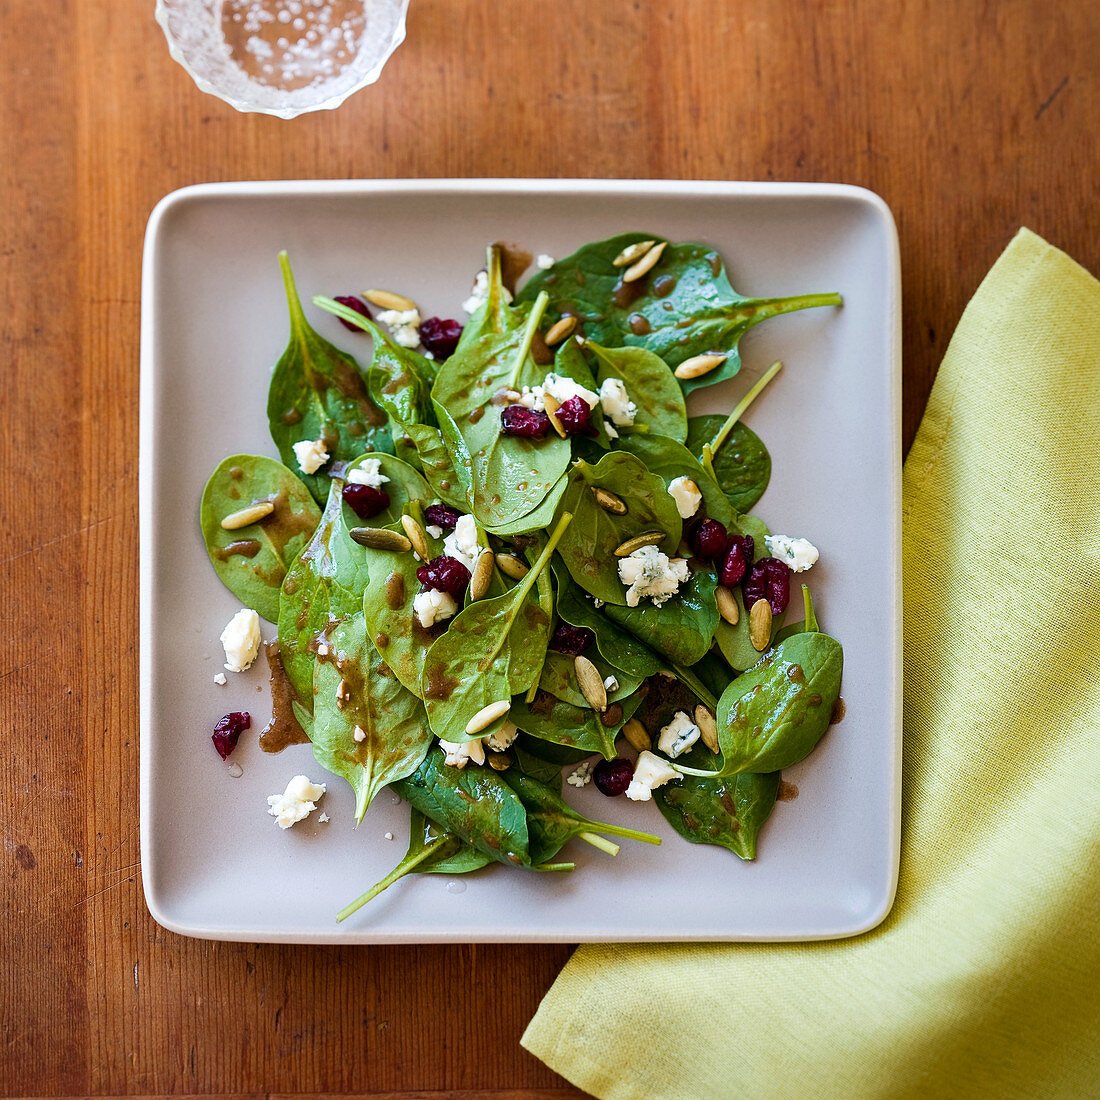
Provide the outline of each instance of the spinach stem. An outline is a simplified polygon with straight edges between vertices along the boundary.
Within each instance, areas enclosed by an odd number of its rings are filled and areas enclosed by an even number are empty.
[[[661,838],[657,836],[643,832],[602,822],[592,823],[594,830],[614,836],[637,841],[657,846],[661,846]],[[586,839],[588,834],[579,834]]]
[[[341,922],[351,915],[438,850],[452,839],[449,834],[443,834],[429,844],[416,856],[410,860],[404,860],[388,875],[356,900],[339,911],[336,916],[337,922]]]
[[[295,336],[299,336],[306,323],[304,314],[296,288],[287,252],[284,250],[279,252],[278,257],[291,319],[291,327]]]
[[[532,342],[548,303],[548,293],[540,292],[532,307],[531,313],[524,328],[522,339],[516,353],[508,383],[508,388],[515,390],[519,385],[518,380],[525,361],[530,352]]]
[[[357,327],[377,340],[384,342],[389,342],[385,334],[369,320],[350,308],[324,295],[315,295],[312,300],[313,305],[330,313],[342,320]]]
[[[706,445],[707,457],[711,460],[721,447],[734,426],[756,398],[781,369],[783,365],[781,361],[775,361],[745,395],[734,409],[711,441]]]
[[[585,831],[577,834],[578,838],[607,853],[612,856],[616,856],[620,850],[620,846],[609,841],[594,833]]]
[[[544,569],[557,544],[573,517],[572,513],[564,511],[536,563],[519,583],[509,594],[512,598],[511,610],[508,614],[507,625],[501,634],[496,646],[488,656],[482,659],[481,668],[487,668],[497,658],[509,634],[515,618],[531,590]]]
[[[836,292],[826,292],[775,298],[749,299],[739,302],[736,307],[738,311],[749,312],[749,328],[763,320],[776,316],[805,309],[827,306],[838,306],[843,304],[842,294]]]
[[[569,525],[573,517],[572,513],[564,512],[559,519],[547,543],[535,564],[519,584],[515,605],[517,609],[521,605],[540,576],[554,551],[558,542]]]
[[[699,699],[713,711],[717,709],[717,699],[692,671],[681,666],[673,664],[671,669],[675,675],[679,679],[695,693]]]
[[[804,584],[802,586],[804,605],[805,631],[810,632],[819,632],[819,627],[813,605],[812,597],[808,585]]]
[[[571,862],[564,862],[560,863],[546,863],[534,866],[530,869],[541,872],[571,872],[575,870],[575,863]]]

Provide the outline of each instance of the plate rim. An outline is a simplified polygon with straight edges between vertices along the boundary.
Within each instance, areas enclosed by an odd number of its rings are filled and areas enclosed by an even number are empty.
[[[368,929],[309,933],[299,930],[281,933],[220,928],[174,918],[157,894],[152,831],[152,659],[154,572],[151,550],[153,542],[153,465],[156,397],[155,358],[157,260],[167,222],[180,206],[212,200],[299,197],[495,194],[516,195],[611,195],[747,199],[766,197],[846,200],[868,207],[880,224],[888,274],[885,326],[888,343],[888,415],[893,428],[890,473],[889,563],[894,595],[889,633],[892,748],[888,795],[891,807],[886,876],[880,903],[861,919],[832,925],[815,934],[740,934],[707,938],[691,935],[655,939],[630,936],[594,939],[568,935],[506,938],[491,937],[493,942],[533,943],[612,942],[808,942],[854,937],[878,926],[890,914],[897,896],[901,852],[903,579],[901,553],[902,442],[901,437],[901,265],[897,225],[884,198],[860,185],[828,182],[553,178],[429,178],[411,179],[345,179],[233,181],[190,184],[167,193],[151,209],[144,236],[141,270],[138,466],[139,474],[139,840],[143,892],[151,917],[166,930],[189,937],[225,941],[317,944],[434,943],[418,934],[371,936]]]

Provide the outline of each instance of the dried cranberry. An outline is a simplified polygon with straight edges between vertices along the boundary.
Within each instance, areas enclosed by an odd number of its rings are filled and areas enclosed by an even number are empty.
[[[249,712],[230,712],[219,719],[215,726],[211,739],[218,753],[223,760],[227,759],[236,747],[241,733],[250,728],[251,722]]]
[[[555,414],[558,421],[567,435],[591,431],[591,408],[583,397],[578,395],[568,399],[560,405]]]
[[[360,519],[365,520],[371,519],[390,506],[390,496],[384,489],[372,487],[364,484],[347,483],[342,490],[342,497],[344,502]]]
[[[752,564],[755,551],[754,539],[750,536],[734,536],[729,538],[726,551],[719,570],[719,579],[722,584],[731,587],[741,582]]]
[[[601,760],[596,764],[592,774],[594,784],[604,795],[615,796],[623,794],[627,789],[633,777],[633,766],[629,761],[623,758],[616,758],[612,760]]]
[[[789,587],[790,571],[787,565],[779,559],[770,557],[762,559],[754,565],[743,583],[744,604],[748,609],[759,599],[768,599],[773,615],[778,615],[786,609],[789,601]]]
[[[369,320],[373,318],[367,305],[356,296],[336,296],[335,301],[358,313]],[[353,323],[342,318],[338,318],[341,324],[352,332],[363,333],[363,329]]]
[[[501,434],[520,436],[530,438],[543,438],[551,428],[548,415],[543,411],[529,409],[522,405],[514,404],[503,408],[501,415]]]
[[[444,504],[440,503],[427,506],[424,511],[425,522],[429,525],[433,525],[449,532],[454,530],[462,514],[457,510]]]
[[[712,560],[724,555],[727,547],[727,533],[725,528],[715,520],[707,519],[698,524],[691,533],[690,540],[693,551],[697,557]]]
[[[560,623],[554,630],[548,647],[571,656],[575,656],[583,652],[592,642],[595,636],[593,631],[587,628],[573,626],[566,623]]]
[[[445,592],[457,599],[463,595],[470,581],[471,575],[469,569],[460,561],[447,555],[440,555],[427,564],[417,568],[416,576],[426,587]]]
[[[431,317],[421,321],[419,332],[423,346],[439,361],[444,361],[454,353],[464,327],[456,320]]]

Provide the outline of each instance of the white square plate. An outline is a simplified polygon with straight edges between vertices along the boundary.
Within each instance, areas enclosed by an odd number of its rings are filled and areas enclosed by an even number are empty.
[[[848,186],[707,182],[425,180],[216,184],[186,188],[164,198],[149,219],[143,270],[141,413],[141,851],[146,900],[155,919],[169,929],[204,938],[301,942],[797,940],[851,935],[878,924],[892,905],[898,866],[900,803],[900,291],[896,231],[888,208],[874,194]],[[566,787],[571,802],[587,815],[660,833],[661,848],[625,841],[617,859],[574,840],[575,873],[539,875],[493,866],[469,876],[409,875],[340,926],[333,914],[394,867],[405,851],[408,809],[384,791],[355,830],[351,789],[315,764],[308,745],[265,756],[255,738],[271,714],[263,661],[219,687],[212,681],[222,662],[219,634],[240,603],[216,580],[199,534],[198,505],[206,478],[223,456],[241,451],[276,455],[264,418],[269,372],[286,345],[288,324],[276,253],[288,249],[302,300],[383,285],[415,297],[425,314],[458,317],[488,242],[503,241],[561,258],[584,243],[631,229],[717,246],[739,293],[760,296],[839,290],[846,304],[768,320],[742,341],[743,376],[695,395],[689,412],[725,412],[773,359],[787,365],[746,416],[774,457],[771,485],[755,510],[776,531],[810,538],[823,556],[810,575],[821,625],[844,644],[846,715],[806,761],[783,775],[800,793],[777,807],[760,835],[757,861],[747,864],[725,849],[687,844],[667,826],[656,807]],[[299,772],[327,782],[327,825],[312,817],[284,833],[267,813],[266,798]],[[209,742],[219,716],[244,708],[254,721],[233,757],[244,773],[234,779]],[[369,341],[307,305],[315,328],[366,363]]]

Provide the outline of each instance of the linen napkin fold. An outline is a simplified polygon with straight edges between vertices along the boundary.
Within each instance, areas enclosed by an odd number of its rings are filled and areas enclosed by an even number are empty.
[[[1062,252],[1022,229],[981,284],[950,343],[904,470],[904,764],[901,875],[895,908],[880,927],[855,939],[801,944],[582,946],[560,974],[522,1038],[525,1047],[570,1081],[601,1098],[788,1097],[1100,1097],[1100,594],[1100,284]]]

